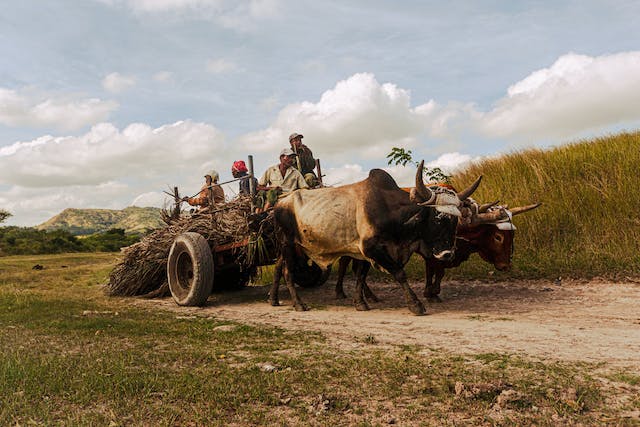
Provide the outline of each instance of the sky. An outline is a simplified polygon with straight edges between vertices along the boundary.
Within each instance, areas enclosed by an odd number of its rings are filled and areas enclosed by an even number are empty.
[[[640,128],[640,1],[442,1],[170,0],[23,0],[2,5],[0,16],[0,207],[14,214],[5,224],[33,226],[69,207],[120,209],[129,206],[163,206],[165,190],[178,186],[183,194],[196,194],[207,171],[215,168],[223,181],[231,179],[231,163],[253,154],[257,176],[277,161],[280,150],[288,146],[288,135],[297,131],[321,161],[326,183],[339,186],[364,179],[371,168],[386,168],[402,186],[410,183],[416,171],[410,167],[388,167],[386,156],[394,146],[412,150],[413,156],[450,173],[473,161],[522,149],[556,146],[585,138]],[[236,183],[225,187],[228,198],[236,195]]]

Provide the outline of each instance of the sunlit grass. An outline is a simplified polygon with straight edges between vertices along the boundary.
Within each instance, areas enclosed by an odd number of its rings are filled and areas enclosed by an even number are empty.
[[[510,275],[530,277],[615,275],[636,274],[640,271],[640,220],[638,214],[640,203],[640,176],[637,171],[640,163],[640,132],[622,134],[573,143],[548,150],[525,150],[475,164],[453,178],[455,186],[463,187],[481,174],[485,177],[474,197],[479,201],[489,201],[498,199],[512,207],[542,202],[543,206],[535,210],[515,217],[514,222],[518,228],[516,232],[514,268]],[[479,260],[464,265],[458,274],[475,275],[486,274],[487,268]]]
[[[53,424],[82,425],[266,425],[342,425],[347,424],[378,425],[393,420],[401,425],[439,422],[443,419],[455,419],[474,424],[489,423],[496,400],[504,390],[514,390],[516,398],[508,402],[509,418],[515,424],[552,424],[556,419],[592,424],[608,413],[615,417],[615,410],[603,404],[602,396],[608,392],[590,375],[593,365],[528,361],[518,356],[499,354],[464,356],[412,346],[381,347],[374,334],[358,337],[343,349],[314,332],[291,332],[279,328],[250,326],[217,319],[213,316],[182,316],[176,312],[140,309],[132,298],[106,298],[101,287],[116,259],[112,254],[84,254],[39,257],[8,257],[0,259],[0,425]],[[563,401],[561,397],[570,388],[576,389],[576,400]],[[31,270],[35,262],[43,266],[44,270]],[[458,383],[464,385],[464,392],[455,391]]]

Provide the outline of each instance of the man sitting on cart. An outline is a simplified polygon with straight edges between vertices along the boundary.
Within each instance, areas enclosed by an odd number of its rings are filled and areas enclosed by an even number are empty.
[[[211,203],[216,204],[224,203],[225,199],[224,190],[217,183],[219,179],[219,175],[217,171],[214,170],[205,174],[205,183],[198,194],[193,197],[184,197],[182,200],[188,203],[192,206],[198,206],[198,212],[201,212],[209,207]]]
[[[297,156],[296,160],[292,165],[299,170],[303,176],[309,187],[313,188],[317,186],[319,183],[315,173],[316,163],[311,150],[305,145],[302,142],[303,134],[294,133],[289,136],[289,141],[291,148]]]
[[[256,207],[262,211],[266,210],[275,205],[278,199],[278,196],[295,190],[309,187],[303,176],[293,165],[296,160],[296,155],[291,148],[284,148],[280,154],[280,163],[268,168],[258,182],[256,201]]]

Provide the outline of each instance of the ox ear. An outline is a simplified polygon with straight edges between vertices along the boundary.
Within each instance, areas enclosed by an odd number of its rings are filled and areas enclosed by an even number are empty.
[[[508,222],[499,222],[501,223],[496,223],[495,225],[499,230],[508,231],[515,231],[516,229],[515,225],[512,224],[514,223]]]
[[[512,216],[514,216],[534,209],[540,206],[543,203],[537,203],[530,205],[521,207],[517,207],[510,209]]]
[[[480,175],[474,183],[463,191],[457,193],[458,197],[461,201],[466,199],[473,194],[478,187],[482,179],[482,175]]]
[[[483,213],[479,213],[473,216],[472,220],[472,224],[477,225],[482,224],[495,223],[504,220],[509,219],[509,214],[506,209],[502,208],[503,209],[496,209],[489,212]]]

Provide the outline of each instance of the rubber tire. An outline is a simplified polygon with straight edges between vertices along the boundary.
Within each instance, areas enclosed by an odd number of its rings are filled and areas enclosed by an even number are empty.
[[[318,265],[314,263],[310,266],[305,263],[307,262],[296,262],[296,265],[293,271],[293,279],[296,284],[303,288],[314,288],[323,285],[327,280],[331,272],[331,265],[326,270],[322,270]]]
[[[187,232],[177,236],[171,247],[167,263],[168,284],[174,301],[181,306],[200,306],[205,305],[212,291],[214,279],[214,259],[207,241],[201,234],[193,232]]]

